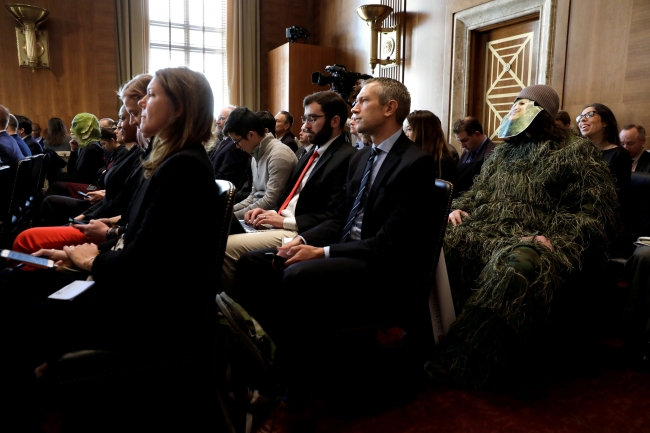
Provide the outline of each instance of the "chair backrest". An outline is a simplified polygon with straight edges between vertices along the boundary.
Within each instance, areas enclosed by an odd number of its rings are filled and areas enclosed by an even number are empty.
[[[445,232],[447,227],[449,214],[451,207],[453,192],[453,184],[441,179],[436,179],[434,189],[435,199],[440,205],[431,217],[432,228],[437,232],[436,244],[432,246],[434,255],[429,271],[429,278],[428,280],[431,285],[435,280],[435,275],[441,250],[443,245]]]
[[[37,193],[40,193],[44,186],[48,171],[50,167],[50,162],[51,156],[48,152],[43,154],[43,159],[42,166],[37,186]]]
[[[30,185],[31,183],[29,194],[31,197],[37,191],[42,169],[43,168],[44,154],[39,154],[31,156],[31,168]]]
[[[448,217],[451,207],[453,192],[453,184],[437,178],[435,186],[436,202],[441,204],[432,217],[433,230],[437,230],[437,238],[433,250],[433,256],[429,271],[428,283],[429,289],[429,318],[432,326],[433,336],[436,343],[441,340],[455,318],[452,299],[444,262],[439,262],[444,241],[444,237],[448,223]]]
[[[220,281],[221,270],[223,265],[227,242],[230,231],[231,220],[233,216],[233,210],[235,194],[235,186],[230,182],[225,180],[217,179],[216,183],[218,191],[218,203],[222,213],[220,220],[216,222],[219,226],[218,244],[216,245],[217,257],[215,265],[217,281]]]
[[[14,181],[14,187],[9,208],[10,216],[13,219],[18,219],[21,215],[30,192],[32,189],[32,185],[30,181],[32,161],[30,157],[17,162],[16,167]]]
[[[631,177],[630,189],[629,193],[631,200],[629,201],[630,205],[629,214],[630,212],[630,226],[627,231],[638,236],[650,236],[650,202],[650,173],[642,172],[632,172]]]
[[[12,179],[13,172],[12,167],[6,165],[4,166],[0,166],[0,224],[4,224],[6,218],[9,214],[9,210],[11,201],[11,197],[13,192],[13,177]]]

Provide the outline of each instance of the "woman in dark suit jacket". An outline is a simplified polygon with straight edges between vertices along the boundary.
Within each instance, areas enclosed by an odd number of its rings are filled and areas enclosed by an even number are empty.
[[[129,222],[126,231],[119,238],[99,245],[87,244],[56,250],[41,250],[35,255],[51,258],[61,265],[89,272],[96,284],[73,302],[46,300],[38,305],[38,314],[30,320],[37,322],[39,331],[33,338],[33,361],[41,363],[65,351],[87,348],[160,347],[179,346],[190,343],[213,296],[216,256],[217,228],[212,224],[198,225],[187,221],[187,215],[200,215],[203,221],[215,221],[218,213],[213,169],[202,144],[210,139],[213,119],[213,93],[205,77],[186,68],[166,68],[158,71],[148,87],[148,93],[139,103],[142,107],[141,130],[146,137],[156,136],[151,155],[143,162],[144,180],[124,218]]]

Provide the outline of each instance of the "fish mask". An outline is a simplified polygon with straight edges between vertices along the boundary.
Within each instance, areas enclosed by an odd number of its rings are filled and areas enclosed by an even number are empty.
[[[85,148],[91,141],[99,142],[101,138],[100,126],[97,117],[89,113],[79,113],[74,118],[70,130],[71,134],[71,138],[75,140],[78,144],[79,148]]]

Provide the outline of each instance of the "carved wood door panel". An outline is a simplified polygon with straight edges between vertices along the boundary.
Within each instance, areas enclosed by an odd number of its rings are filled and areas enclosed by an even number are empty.
[[[472,51],[470,55],[470,92],[468,114],[478,118],[482,124],[486,135],[495,142],[503,141],[495,136],[503,116],[507,113],[520,90],[529,85],[536,84],[537,50],[537,42],[539,23],[538,15],[521,19],[516,22],[504,23],[495,28],[480,29],[472,33]]]

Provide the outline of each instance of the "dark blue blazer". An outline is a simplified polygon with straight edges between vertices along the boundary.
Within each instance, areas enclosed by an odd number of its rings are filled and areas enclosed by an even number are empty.
[[[233,183],[237,189],[241,188],[246,179],[245,177],[246,171],[249,165],[249,155],[244,151],[237,148],[235,143],[230,137],[226,137],[221,142],[218,148],[212,151],[209,156],[212,163],[215,175],[215,179],[220,179],[227,180]]]
[[[23,139],[26,144],[29,148],[32,154],[32,155],[36,155],[44,153],[43,146],[30,135],[26,135],[24,139]]]
[[[0,160],[3,164],[8,165],[12,165],[25,158],[18,145],[16,141],[5,131],[0,131]]]

